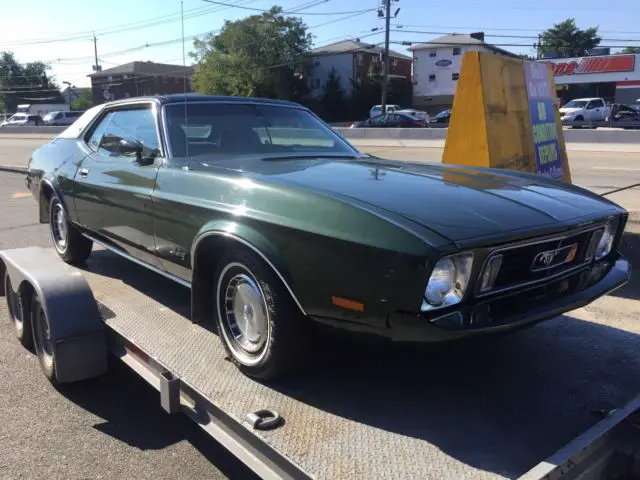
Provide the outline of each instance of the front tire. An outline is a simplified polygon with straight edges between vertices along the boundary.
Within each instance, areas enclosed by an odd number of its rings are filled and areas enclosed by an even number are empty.
[[[24,306],[23,301],[19,293],[15,293],[12,286],[9,273],[5,270],[4,283],[4,287],[7,303],[9,315],[14,328],[14,332],[21,345],[30,350],[33,345],[33,341],[30,318],[24,318],[29,315]]]
[[[93,242],[82,235],[80,232],[68,219],[64,208],[57,196],[53,195],[50,201],[49,210],[49,221],[50,231],[54,247],[59,256],[67,263],[72,264],[78,264],[84,262],[91,253]]]
[[[261,380],[275,380],[288,374],[301,365],[306,348],[309,344],[309,336],[305,319],[282,283],[269,266],[251,252],[243,250],[236,250],[222,259],[215,277],[215,284],[217,327],[220,339],[231,361],[246,375]]]

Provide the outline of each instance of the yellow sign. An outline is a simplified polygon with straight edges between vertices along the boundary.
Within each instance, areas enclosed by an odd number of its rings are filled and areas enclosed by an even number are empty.
[[[443,163],[509,169],[534,173],[571,182],[571,178],[553,80],[552,71],[546,63],[531,62],[484,52],[466,52],[463,59],[443,156]]]

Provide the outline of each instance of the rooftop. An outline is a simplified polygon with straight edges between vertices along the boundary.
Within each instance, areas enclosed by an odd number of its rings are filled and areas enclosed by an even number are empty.
[[[433,39],[427,42],[415,44],[407,49],[411,51],[431,49],[446,47],[451,47],[480,46],[507,56],[518,57],[518,55],[490,44],[466,34],[454,33]]]
[[[133,74],[146,75],[175,76],[181,76],[186,72],[191,75],[194,71],[192,66],[185,66],[179,65],[158,63],[147,61],[135,61],[120,65],[104,70],[90,74],[89,77],[99,77],[111,75]]]
[[[373,53],[380,54],[384,52],[384,49],[378,45],[362,42],[357,39],[355,40],[346,40],[319,47],[315,48],[310,52],[314,55],[329,55],[354,52],[359,51],[365,51]],[[410,60],[413,59],[409,56],[389,49],[389,53],[391,57]]]
[[[301,107],[298,103],[282,100],[266,98],[231,96],[208,95],[196,93],[189,93],[185,94],[179,93],[177,94],[171,94],[140,97],[134,97],[108,102],[102,105],[108,106],[115,104],[135,102],[136,101],[154,100],[164,104],[188,102],[187,103],[217,102],[232,103],[252,103],[273,104],[287,106],[292,106]]]

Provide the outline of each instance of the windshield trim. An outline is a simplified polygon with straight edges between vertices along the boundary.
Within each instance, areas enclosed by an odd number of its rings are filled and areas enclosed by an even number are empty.
[[[178,105],[184,107],[185,103],[188,105],[195,104],[220,104],[241,105],[264,106],[270,106],[282,108],[290,108],[305,111],[314,117],[327,131],[328,135],[337,137],[337,140],[344,144],[353,151],[355,155],[363,155],[360,151],[337,132],[328,124],[313,112],[309,109],[301,105],[294,104],[290,105],[284,105],[280,103],[272,102],[258,102],[247,99],[247,101],[240,102],[236,101],[212,100],[190,101],[186,102],[170,102],[162,104],[161,113],[161,127],[163,138],[164,136],[168,157],[175,158],[173,154],[171,145],[169,139],[168,131],[167,106]]]

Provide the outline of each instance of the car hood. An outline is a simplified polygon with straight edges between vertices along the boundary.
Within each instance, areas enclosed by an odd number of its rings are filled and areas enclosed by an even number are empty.
[[[413,221],[455,242],[498,236],[505,239],[511,236],[522,236],[523,232],[552,231],[593,218],[610,214],[619,209],[616,205],[590,192],[532,175],[517,176],[501,171],[454,166],[368,161],[309,160],[264,161],[262,180],[290,184],[322,193],[362,202]]]
[[[569,114],[574,113],[585,109],[581,108],[559,108],[559,112],[562,114]]]

